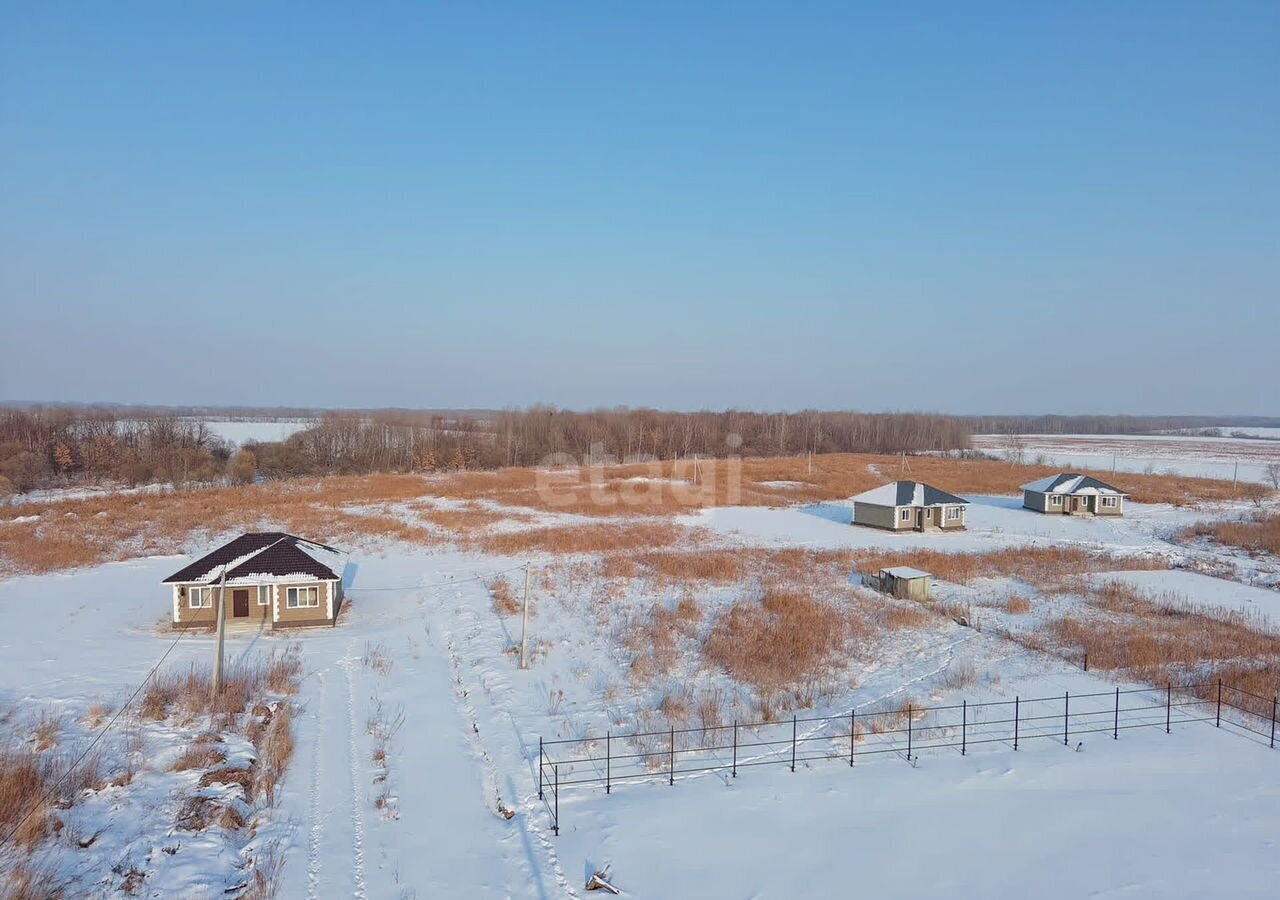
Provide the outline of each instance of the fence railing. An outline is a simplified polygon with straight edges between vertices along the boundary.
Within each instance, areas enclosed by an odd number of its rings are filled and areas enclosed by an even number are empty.
[[[546,804],[555,835],[560,833],[559,797],[562,790],[596,786],[609,794],[615,785],[631,782],[657,782],[715,772],[737,777],[740,770],[767,765],[788,765],[793,773],[800,762],[842,760],[851,768],[859,757],[897,754],[912,763],[921,752],[951,748],[965,755],[973,747],[1002,742],[1016,751],[1028,740],[1054,739],[1066,745],[1086,735],[1106,734],[1117,740],[1123,730],[1159,727],[1172,734],[1173,725],[1206,722],[1238,728],[1275,745],[1278,701],[1218,681],[1186,685],[1082,693],[924,707],[908,703],[891,709],[850,710],[848,714],[791,718],[783,721],[710,724],[704,727],[588,736],[573,739],[539,740],[538,797]]]

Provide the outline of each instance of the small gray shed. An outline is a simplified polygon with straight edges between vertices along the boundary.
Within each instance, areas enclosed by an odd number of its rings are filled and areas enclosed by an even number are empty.
[[[908,566],[900,566],[881,569],[879,576],[880,590],[884,593],[898,598],[919,601],[928,601],[930,586],[933,576],[929,573]]]

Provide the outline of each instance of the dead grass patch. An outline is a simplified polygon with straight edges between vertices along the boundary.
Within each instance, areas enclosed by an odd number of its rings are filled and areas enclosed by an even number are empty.
[[[1208,537],[1217,543],[1240,548],[1252,554],[1266,553],[1280,556],[1280,515],[1255,515],[1251,520],[1240,522],[1200,522],[1183,532],[1183,537]]]
[[[1031,599],[1015,594],[1008,597],[1004,604],[1005,611],[1014,615],[1023,615],[1029,612],[1032,608]]]
[[[222,742],[222,737],[212,733],[206,733],[196,737],[185,749],[170,767],[170,771],[185,771],[195,769],[205,769],[220,765],[225,761],[226,755],[218,745]]]
[[[1073,579],[1084,573],[1112,571],[1119,569],[1168,569],[1168,561],[1146,557],[1123,557],[1071,547],[1011,547],[987,553],[953,553],[925,550],[886,551],[882,550],[854,552],[855,564],[861,572],[872,573],[891,566],[906,565],[926,571],[941,580],[959,584],[968,584],[979,578],[1011,578],[1021,580],[1047,591],[1064,590],[1075,585]]]
[[[754,686],[765,696],[795,687],[831,669],[849,639],[866,627],[864,621],[849,610],[801,593],[770,592],[760,601],[741,601],[715,620],[704,642],[703,649],[707,659],[740,682]]]
[[[520,601],[516,598],[510,581],[504,576],[499,576],[490,583],[490,593],[496,609],[501,616],[513,616],[521,611]]]
[[[578,526],[557,526],[487,535],[476,542],[476,547],[486,553],[501,556],[520,556],[533,553],[572,554],[634,552],[648,548],[664,547],[693,539],[694,531],[668,522],[659,523],[609,524]]]

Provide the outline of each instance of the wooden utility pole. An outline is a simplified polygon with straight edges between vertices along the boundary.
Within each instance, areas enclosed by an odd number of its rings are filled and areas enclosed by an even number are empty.
[[[211,693],[211,701],[221,694],[223,686],[223,667],[225,624],[225,590],[226,572],[229,565],[224,565],[218,589],[217,607],[216,644]]]
[[[1236,489],[1238,478],[1238,459],[1236,459],[1234,465],[1232,486],[1234,491],[1235,487]]]
[[[530,568],[527,563],[525,567],[524,594],[522,620],[522,626],[520,648],[520,669],[527,669],[527,658],[526,654],[528,614],[530,591]]]

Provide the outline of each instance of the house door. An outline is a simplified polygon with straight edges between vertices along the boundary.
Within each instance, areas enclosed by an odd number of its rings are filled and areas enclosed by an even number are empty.
[[[249,590],[235,590],[233,593],[233,617],[248,617],[249,613]]]
[[[916,530],[923,531],[925,526],[925,519],[926,511],[920,508],[917,512]]]

